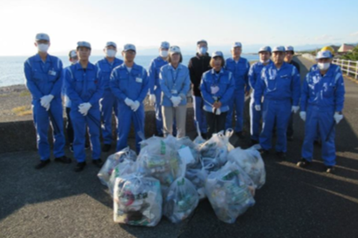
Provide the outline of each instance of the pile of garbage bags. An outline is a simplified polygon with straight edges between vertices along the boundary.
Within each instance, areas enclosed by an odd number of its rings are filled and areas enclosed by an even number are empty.
[[[232,223],[250,207],[255,204],[255,191],[264,185],[266,178],[265,166],[259,152],[254,147],[244,150],[240,148],[234,148],[229,141],[233,130],[227,130],[213,135],[209,140],[205,141],[200,135],[193,141],[186,137],[178,139],[171,136],[165,138],[151,137],[141,142],[141,150],[138,157],[135,152],[127,148],[108,157],[106,162],[98,173],[101,183],[108,187],[110,194],[113,198],[114,222],[139,226],[157,226],[163,215],[174,223],[179,223],[192,215],[201,200],[207,198],[212,206],[217,217],[224,222]]]

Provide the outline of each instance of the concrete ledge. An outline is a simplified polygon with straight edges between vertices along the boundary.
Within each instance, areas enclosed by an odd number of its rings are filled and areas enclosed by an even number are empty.
[[[16,122],[8,122],[0,123],[0,153],[14,152],[19,151],[27,151],[36,150],[36,132],[34,126],[33,121],[18,121]],[[155,134],[156,127],[155,124],[155,113],[152,109],[145,112],[146,117],[145,122],[145,134],[147,138]],[[187,132],[195,130],[193,117],[193,108],[187,108],[187,119],[186,128]],[[129,137],[134,138],[134,129],[132,125],[131,131]],[[52,143],[52,136],[51,129],[49,129],[49,139],[51,145]],[[113,131],[114,138],[116,138],[116,133],[115,129]],[[64,117],[64,126],[67,119]],[[119,124],[121,120],[119,117]],[[113,129],[115,127],[113,124]]]

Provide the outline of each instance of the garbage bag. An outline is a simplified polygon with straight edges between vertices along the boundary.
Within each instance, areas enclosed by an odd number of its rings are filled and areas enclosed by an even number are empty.
[[[114,169],[107,184],[110,194],[113,198],[113,191],[114,185],[116,178],[129,174],[136,172],[135,163],[134,161],[128,159],[124,159],[124,161],[118,164]]]
[[[146,177],[136,174],[132,174],[117,178],[116,177],[114,189],[114,222],[138,226],[154,226],[158,224],[162,216],[162,197],[159,180],[150,177]]]
[[[122,150],[116,153],[109,156],[97,175],[100,180],[102,184],[107,186],[108,182],[113,170],[118,164],[122,162],[126,159],[128,160],[135,161],[137,157],[136,153],[128,147],[127,147]]]
[[[185,175],[185,179],[186,178],[191,181],[197,191],[198,195],[199,195],[199,199],[203,199],[206,198],[205,189],[205,182],[208,175],[208,171],[202,168],[201,165],[200,166],[194,167],[187,167]]]
[[[229,162],[218,171],[209,174],[205,185],[205,192],[213,208],[215,213],[219,219],[227,223],[234,223],[238,216],[244,213],[247,209],[255,204],[255,201],[253,197],[254,191],[254,185],[252,181],[249,177],[236,163]]]
[[[228,156],[228,160],[237,163],[250,177],[255,184],[257,189],[261,188],[265,183],[266,179],[266,174],[264,162],[261,156],[259,151],[254,147],[250,147],[249,149],[244,150],[240,148],[237,148],[229,152]]]
[[[193,212],[197,206],[199,201],[199,197],[197,192],[193,184],[187,179],[183,177],[180,177],[173,182],[169,189],[167,196],[164,200],[164,204],[163,213],[170,221],[174,223],[178,223],[184,220],[190,216]]]
[[[198,145],[200,145],[204,143],[205,143],[206,140],[202,137],[200,129],[199,124],[200,123],[196,122],[197,136],[194,140],[193,142]]]

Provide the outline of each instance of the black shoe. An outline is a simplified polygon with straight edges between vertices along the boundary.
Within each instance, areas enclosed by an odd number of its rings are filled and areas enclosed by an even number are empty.
[[[43,168],[50,163],[50,159],[46,159],[48,160],[40,160],[40,163],[35,166],[35,170],[36,168],[38,170]]]
[[[73,148],[73,144],[70,144],[69,147],[70,152],[74,153],[72,152],[74,152]]]
[[[96,167],[101,168],[103,165],[103,163],[101,159],[99,158],[100,159],[96,159],[92,160],[92,162]]]
[[[202,138],[206,140],[207,138],[207,133],[201,133]]]
[[[62,157],[55,158],[54,162],[55,161],[56,162],[60,162],[66,164],[68,164],[72,162],[71,158],[67,158],[66,156],[62,156]]]
[[[102,147],[102,151],[104,152],[108,152],[111,148],[111,144],[104,144]]]
[[[259,141],[251,139],[251,146],[258,144],[259,144]]]
[[[78,162],[74,170],[76,172],[80,172],[85,168],[86,164],[86,162]]]
[[[85,150],[89,149],[90,148],[90,144],[86,143],[85,146]]]
[[[323,170],[327,173],[331,173],[331,174],[335,171],[335,167],[333,166],[325,166],[325,170]]]
[[[321,146],[322,145],[320,140],[315,140],[314,143],[314,145]]]
[[[261,149],[259,149],[260,154],[263,155],[269,155],[269,150]]]
[[[244,139],[245,137],[242,131],[238,132],[235,132],[236,136],[240,139]]]
[[[300,160],[297,164],[298,167],[305,168],[307,167],[312,163],[307,160],[303,158],[301,158],[301,162]]]
[[[293,136],[287,136],[287,141],[293,141]]]
[[[280,160],[285,160],[286,158],[286,154],[283,152],[276,152],[277,158]]]

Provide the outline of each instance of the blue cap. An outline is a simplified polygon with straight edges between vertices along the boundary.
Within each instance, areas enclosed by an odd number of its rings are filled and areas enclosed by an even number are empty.
[[[237,47],[242,47],[242,46],[241,42],[234,42],[233,47],[232,45],[232,49],[236,48]]]
[[[77,42],[77,49],[80,47],[85,47],[89,49],[91,49],[91,46],[89,42],[84,41],[81,41]]]
[[[270,46],[265,46],[260,48],[258,53],[263,52],[267,52],[271,53],[272,51]]]
[[[35,42],[42,40],[49,41],[50,41],[50,39],[48,35],[49,34],[43,33],[38,33],[35,38]]]
[[[69,58],[73,58],[78,56],[77,55],[76,50],[71,50],[69,53]]]
[[[290,51],[294,52],[294,47],[292,46],[286,46],[285,49],[286,51]]]
[[[124,45],[123,51],[125,52],[131,50],[135,52],[136,52],[136,48],[135,45],[131,44],[128,44]]]
[[[117,46],[115,42],[112,42],[110,41],[106,43],[105,47],[112,46],[116,48],[117,48]]]
[[[316,56],[317,61],[319,59],[327,58],[331,58],[333,57],[331,52],[327,50],[328,51],[319,51]]]
[[[169,42],[163,41],[165,42],[161,42],[160,48],[162,48],[169,49],[170,45]]]
[[[200,39],[197,43],[198,46],[200,43],[204,43],[208,44],[206,40],[202,39],[201,41]]]
[[[176,46],[172,46],[169,48],[169,52],[170,54],[181,53],[180,47]]]
[[[272,52],[285,52],[285,47],[283,46],[277,46],[273,48]]]
[[[220,57],[224,58],[224,56],[222,52],[220,51],[216,51],[212,53],[212,58],[216,57]]]

